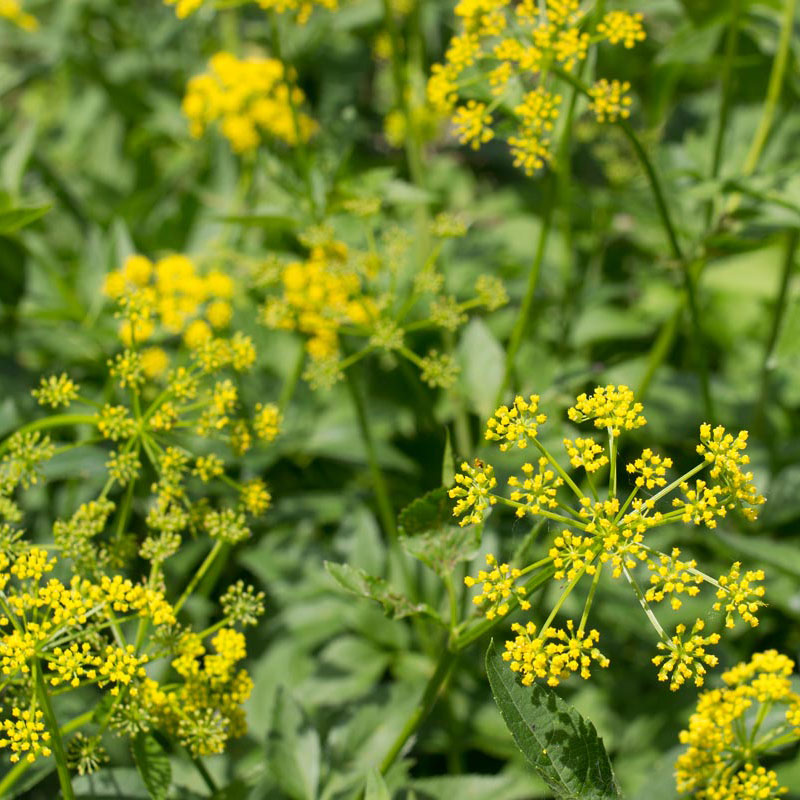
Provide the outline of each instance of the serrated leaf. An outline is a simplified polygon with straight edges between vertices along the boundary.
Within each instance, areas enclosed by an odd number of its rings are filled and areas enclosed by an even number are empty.
[[[377,769],[372,769],[368,775],[366,785],[364,800],[391,800],[391,794],[382,775]]]
[[[450,574],[459,562],[471,559],[480,546],[481,540],[479,528],[475,526],[463,527],[452,524],[452,504],[446,488],[440,487],[415,500],[402,511],[398,519],[398,527],[400,534],[400,542],[405,551],[425,564],[440,575]]]
[[[168,794],[172,778],[171,768],[168,756],[158,741],[151,735],[139,733],[133,741],[132,746],[132,751],[137,768],[152,800],[165,800]]]
[[[444,487],[439,487],[416,499],[402,510],[398,518],[398,528],[404,536],[414,536],[421,533],[440,530],[453,521],[453,504],[448,495],[448,490]]]
[[[383,607],[385,613],[394,619],[399,619],[420,614],[426,615],[440,620],[439,616],[427,603],[413,603],[404,595],[396,591],[383,579],[346,564],[325,561],[324,565],[327,571],[342,588],[356,595],[376,601]]]
[[[316,800],[320,770],[320,756],[321,750],[319,736],[300,706],[283,687],[279,687],[275,701],[271,728],[268,739],[268,770],[281,790],[293,800]]]
[[[538,774],[562,800],[617,800],[621,798],[605,748],[592,723],[584,718],[552,690],[535,683],[530,687],[523,687],[492,640],[486,653],[486,669],[493,695],[503,718],[517,745]]]
[[[5,235],[13,233],[26,226],[31,224],[46,214],[51,208],[50,203],[45,205],[13,208],[0,211],[0,234]]]

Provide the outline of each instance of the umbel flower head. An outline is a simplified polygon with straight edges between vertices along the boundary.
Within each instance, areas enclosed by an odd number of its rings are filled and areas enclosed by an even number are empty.
[[[356,230],[364,233],[358,237],[349,232],[348,242],[338,238],[332,225],[325,224],[312,227],[298,236],[298,244],[307,251],[304,256],[284,260],[276,255],[266,268],[253,275],[258,288],[267,287],[269,292],[260,310],[260,322],[272,329],[295,331],[302,335],[310,362],[304,374],[314,388],[327,388],[342,377],[346,368],[373,352],[388,353],[393,361],[402,357],[418,369],[422,380],[432,388],[449,388],[457,379],[459,368],[453,355],[431,347],[422,356],[413,347],[418,333],[447,332],[445,339],[469,320],[469,312],[479,309],[495,310],[507,302],[507,295],[499,279],[483,275],[476,280],[473,297],[463,300],[445,292],[445,277],[438,268],[438,259],[447,241],[464,235],[468,227],[458,215],[439,214],[430,225],[432,251],[421,269],[413,256],[413,239],[407,229],[393,223],[377,231],[374,223],[363,218],[373,216],[376,205],[357,198],[344,203],[347,212],[358,217]],[[361,347],[346,356],[342,352],[342,337],[348,337],[348,344],[361,340]]]
[[[721,687],[703,692],[698,699],[696,711],[690,717],[688,728],[680,732],[680,742],[687,747],[675,763],[677,790],[702,800],[764,798],[775,798],[788,791],[780,785],[776,773],[758,763],[777,748],[791,744],[800,739],[800,696],[793,690],[790,678],[794,669],[793,661],[773,649],[753,655],[749,662],[742,662],[723,674]]]
[[[316,7],[322,8],[332,11],[336,11],[338,7],[338,0],[254,0],[262,9],[279,13],[287,12],[293,14],[297,23],[302,25],[306,23]],[[164,0],[165,4],[175,6],[176,17],[184,19],[202,7],[207,0]],[[8,2],[15,2],[15,0],[4,0]]]
[[[523,478],[511,475],[507,494],[498,490],[493,466],[487,461],[464,462],[449,495],[457,501],[453,512],[462,525],[483,523],[492,505],[511,507],[517,517],[536,517],[556,524],[545,556],[526,565],[499,564],[494,555],[488,556],[489,569],[466,579],[467,586],[482,586],[474,601],[488,618],[530,608],[528,581],[538,587],[545,569],[560,583],[561,595],[541,627],[532,621],[514,627],[516,638],[507,642],[505,658],[527,686],[538,677],[553,685],[574,673],[588,678],[590,661],[606,667],[608,661],[597,648],[600,632],[587,629],[587,621],[603,572],[615,580],[624,579],[657,635],[657,653],[651,660],[658,669],[658,678],[675,690],[686,684],[703,685],[708,671],[719,662],[714,649],[722,637],[718,629],[733,628],[739,620],[757,626],[759,610],[764,606],[763,570],[744,570],[739,562],[718,579],[700,569],[695,559],[685,558],[677,547],[664,554],[647,540],[651,530],[680,522],[715,530],[719,518],[738,509],[750,520],[764,500],[752,483],[752,473],[743,471],[747,433],[732,435],[704,424],[700,430],[700,463],[670,482],[673,460],[648,448],[622,470],[618,462],[619,442],[625,433],[645,427],[644,409],[627,386],[606,385],[580,395],[566,413],[572,423],[589,423],[605,433],[606,445],[588,436],[564,440],[567,459],[562,465],[539,439],[539,429],[547,417],[539,411],[540,396],[517,397],[512,406],[501,406],[487,422],[485,438],[506,452],[531,448],[539,451],[538,468],[529,462],[522,465]],[[700,597],[705,587],[710,595],[708,615],[690,627],[680,623],[670,635],[661,624],[654,608],[666,600],[674,611],[680,609],[685,598]],[[566,628],[555,627],[555,619],[568,595],[588,584],[581,621],[567,620]],[[618,492],[627,477],[626,498]],[[598,485],[600,476],[607,477],[607,489]],[[668,497],[679,491],[671,506]]]
[[[581,8],[580,0],[524,0],[516,4],[505,0],[460,0],[455,7],[458,27],[446,50],[444,62],[433,66],[427,89],[429,102],[434,109],[450,117],[459,141],[475,149],[492,140],[502,131],[509,130],[505,137],[516,165],[530,176],[552,161],[554,129],[565,98],[558,89],[565,73],[572,73],[588,56],[591,48],[604,42],[630,48],[645,38],[642,14],[623,11],[608,11],[600,19]],[[630,115],[629,83],[602,78],[588,88],[589,106],[599,122],[615,122]]]
[[[273,58],[259,58],[239,59],[230,53],[219,52],[210,59],[208,72],[194,77],[188,83],[182,106],[194,137],[200,137],[212,123],[219,121],[221,131],[236,153],[254,151],[264,138],[272,138],[291,146],[308,141],[317,129],[317,125],[312,118],[298,110],[306,100],[302,90],[295,85],[282,62]]]

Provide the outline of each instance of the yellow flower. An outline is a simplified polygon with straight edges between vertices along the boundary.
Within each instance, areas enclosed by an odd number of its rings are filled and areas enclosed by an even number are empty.
[[[634,392],[624,385],[617,386],[609,385],[605,387],[597,387],[591,396],[582,393],[577,399],[575,405],[568,410],[568,418],[575,422],[593,420],[596,428],[608,428],[615,437],[620,435],[621,430],[633,430],[646,424],[646,419],[640,414],[643,409],[642,403],[634,402]]]
[[[547,419],[545,414],[538,412],[539,395],[531,395],[527,401],[521,396],[517,396],[512,407],[502,406],[496,410],[494,416],[488,420],[485,438],[492,441],[501,441],[500,448],[504,452],[515,445],[520,448],[527,448],[528,441],[536,439],[538,432],[538,426],[545,423]]]
[[[526,610],[530,609],[530,602],[525,599],[526,591],[524,587],[514,585],[515,581],[522,575],[521,571],[506,564],[499,564],[495,556],[491,554],[486,554],[486,561],[489,571],[478,571],[477,579],[467,575],[464,579],[465,586],[472,588],[477,583],[482,583],[481,593],[473,597],[473,603],[478,606],[486,606],[484,612],[487,619],[494,619],[496,615],[503,616],[509,612],[508,600],[514,595],[518,598],[521,609]]]
[[[189,122],[192,135],[199,138],[211,123],[219,121],[222,132],[237,153],[252,151],[260,144],[263,136],[273,137],[292,147],[301,141],[308,141],[316,130],[316,122],[297,109],[305,100],[303,92],[288,81],[284,65],[279,60],[268,58],[239,59],[229,53],[219,52],[210,59],[208,72],[194,77],[188,83],[182,107]]]
[[[493,466],[476,461],[475,467],[471,467],[467,462],[463,462],[461,466],[462,472],[453,476],[457,485],[450,489],[448,493],[450,498],[457,500],[453,513],[456,517],[465,514],[459,523],[462,527],[471,524],[479,524],[483,521],[486,510],[498,500],[490,494],[497,482],[493,472]]]

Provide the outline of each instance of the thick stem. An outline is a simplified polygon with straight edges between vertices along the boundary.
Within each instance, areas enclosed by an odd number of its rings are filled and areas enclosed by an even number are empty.
[[[769,393],[773,354],[779,336],[787,305],[789,284],[794,267],[795,252],[797,247],[800,231],[794,229],[788,232],[780,284],[773,313],[771,329],[765,347],[760,379],[760,392],[754,409],[754,426],[756,430],[763,433],[765,426],[765,411]]]
[[[347,371],[347,381],[356,415],[359,428],[366,451],[380,518],[386,534],[391,540],[395,540],[397,535],[395,516],[385,478],[378,460],[373,436],[368,417],[363,400],[352,371]]]
[[[506,349],[503,379],[494,405],[499,406],[510,384],[514,366],[514,362],[528,324],[548,239],[552,226],[554,202],[547,202],[544,215],[541,224],[537,246],[529,274],[525,294]]]
[[[401,731],[384,757],[380,765],[380,770],[382,774],[386,773],[401,753],[410,737],[416,732],[422,722],[431,711],[453,666],[457,653],[445,646],[441,652],[436,667],[427,684],[420,702],[416,705]]]
[[[767,93],[758,127],[742,168],[742,172],[745,177],[752,175],[757,166],[770,133],[780,96],[790,52],[797,4],[797,0],[785,0],[784,13],[782,18],[779,43],[771,71]]]
[[[741,14],[741,0],[731,0],[731,18],[728,29],[721,79],[722,89],[720,107],[717,123],[710,175],[712,181],[716,180],[719,175],[722,159],[723,145],[727,128],[731,103],[731,96],[733,68],[736,55]],[[706,211],[706,229],[710,228],[714,213],[714,199],[710,198],[707,204]]]
[[[46,417],[23,426],[14,432],[17,434],[24,434],[59,427],[81,424],[97,425],[97,419],[94,415],[71,414],[62,414]],[[11,437],[7,437],[0,445],[0,456],[8,449]]]
[[[647,366],[636,393],[636,399],[642,403],[645,399],[654,375],[665,360],[675,340],[678,330],[680,320],[683,315],[685,303],[685,296],[681,294],[681,298],[673,313],[664,323],[653,345],[647,358]]]
[[[198,570],[195,572],[187,586],[174,607],[175,614],[177,614],[215,560],[225,544],[222,540],[217,540]]]
[[[616,497],[617,491],[617,438],[613,435],[613,430],[608,428],[609,446],[609,497],[612,499]]]
[[[35,685],[35,694],[44,716],[47,729],[50,734],[50,741],[58,775],[59,782],[64,800],[75,800],[75,795],[71,783],[67,760],[60,729],[52,707],[45,682],[41,663],[38,659],[34,659],[33,666]]]

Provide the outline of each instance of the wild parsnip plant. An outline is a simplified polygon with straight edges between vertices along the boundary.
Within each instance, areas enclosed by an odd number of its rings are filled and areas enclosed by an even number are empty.
[[[0,791],[4,798],[241,798],[249,800],[520,800],[526,798],[745,800],[800,795],[798,652],[800,429],[797,154],[798,1],[451,0],[0,0]]]

